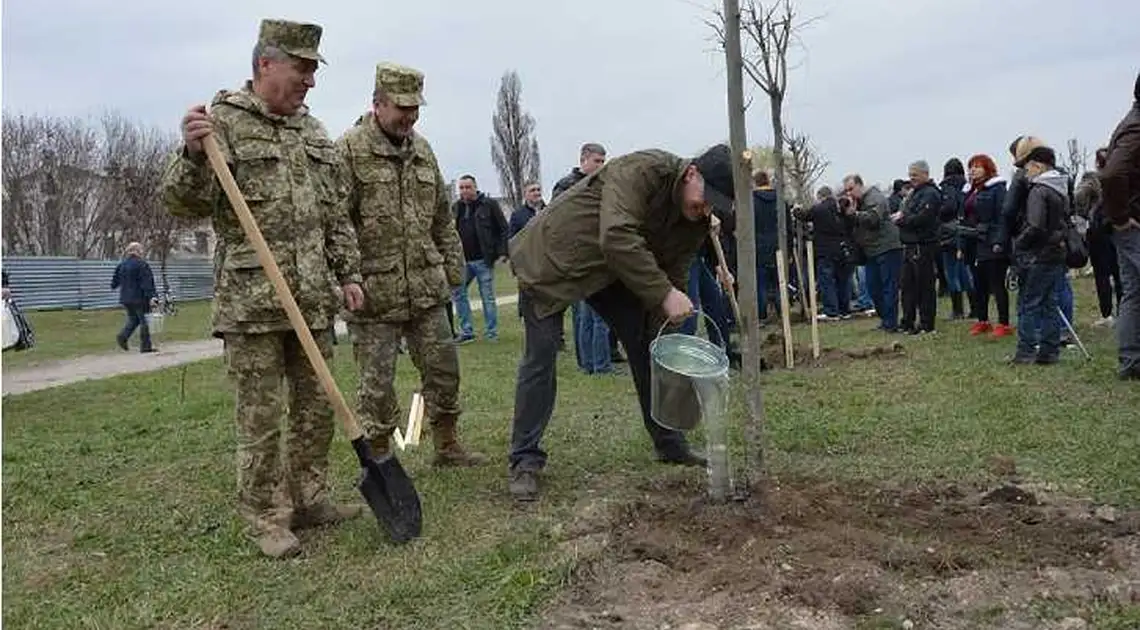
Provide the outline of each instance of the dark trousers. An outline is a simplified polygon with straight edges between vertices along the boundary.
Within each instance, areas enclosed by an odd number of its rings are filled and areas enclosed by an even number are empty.
[[[866,267],[866,274],[868,286],[875,308],[880,316],[880,329],[893,331],[898,328],[899,279],[903,262],[903,250],[896,249],[879,254],[868,259]]]
[[[532,299],[526,290],[520,293],[525,328],[524,349],[518,368],[509,457],[510,467],[538,471],[545,467],[547,455],[539,445],[554,410],[557,387],[556,369],[560,324],[557,315],[541,318],[536,315]],[[675,454],[688,450],[683,433],[662,428],[650,417],[650,371],[649,344],[656,331],[650,330],[648,313],[635,295],[619,281],[587,298],[587,302],[617,334],[626,351],[645,427],[658,453]]]
[[[936,285],[937,270],[936,265],[939,249],[937,244],[905,245],[904,250],[904,261],[901,273],[900,285],[903,311],[901,325],[902,329],[929,331],[934,331],[938,297]],[[916,326],[915,320],[916,311],[919,319]]]
[[[149,311],[149,304],[144,302],[123,305],[127,315],[127,319],[124,327],[117,336],[120,341],[125,342],[129,340],[137,328],[140,335],[140,351],[146,351],[152,349],[152,342],[146,316]]]
[[[843,262],[826,257],[816,259],[816,270],[818,278],[818,287],[823,313],[831,318],[850,314],[850,308],[852,267]]]
[[[1115,247],[1112,242],[1106,240],[1093,240],[1089,245],[1090,261],[1093,267],[1096,291],[1100,310],[1102,317],[1108,317],[1114,313],[1114,296],[1116,307],[1120,303],[1122,296],[1122,285],[1119,265]]]
[[[1008,260],[1004,259],[977,261],[975,273],[976,285],[977,320],[981,322],[989,322],[989,305],[991,296],[996,306],[999,324],[1010,325],[1009,295],[1006,285],[1006,277],[1009,266]]]

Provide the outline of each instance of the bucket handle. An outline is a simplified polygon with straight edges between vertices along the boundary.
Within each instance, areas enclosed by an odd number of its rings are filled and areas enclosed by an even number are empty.
[[[705,320],[712,324],[713,328],[717,331],[718,335],[722,343],[717,345],[726,351],[728,348],[727,340],[723,332],[713,319],[702,309],[694,309],[694,315],[698,314],[704,317]],[[667,318],[660,328],[655,338],[655,341],[660,338],[666,327],[667,327],[671,324]]]

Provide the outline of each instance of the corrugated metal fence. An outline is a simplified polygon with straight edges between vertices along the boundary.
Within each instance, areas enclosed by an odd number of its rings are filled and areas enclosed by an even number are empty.
[[[5,257],[2,262],[3,268],[9,275],[9,286],[14,297],[25,310],[114,308],[119,305],[118,291],[110,289],[111,279],[119,260],[84,260],[66,257]],[[172,259],[167,262],[167,278],[173,299],[178,302],[212,298],[214,281],[212,263],[209,259]],[[163,286],[160,263],[148,261],[151,265],[157,289],[161,293]]]

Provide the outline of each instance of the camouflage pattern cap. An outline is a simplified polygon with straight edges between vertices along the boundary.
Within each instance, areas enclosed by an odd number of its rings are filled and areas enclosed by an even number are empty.
[[[423,97],[424,74],[416,69],[394,63],[382,62],[376,66],[375,88],[385,93],[396,106],[403,107],[414,107],[427,104]]]
[[[277,48],[294,57],[327,63],[323,56],[318,52],[318,48],[322,33],[322,27],[316,24],[295,22],[276,19],[265,19],[261,22],[258,39],[258,44],[263,47],[269,46]]]

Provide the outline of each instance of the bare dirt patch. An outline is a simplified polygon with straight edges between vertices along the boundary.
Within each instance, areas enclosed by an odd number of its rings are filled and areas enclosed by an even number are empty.
[[[810,345],[793,345],[794,361],[796,365],[821,366],[854,360],[873,359],[894,359],[906,356],[903,344],[898,342],[884,345],[850,349],[821,346],[819,359],[815,358]],[[770,332],[761,342],[761,365],[764,370],[786,368],[787,364],[782,332]]]
[[[715,506],[704,501],[701,479],[678,475],[640,487],[637,500],[597,510],[565,531],[569,545],[588,540],[592,560],[580,574],[580,582],[544,615],[543,629],[597,628],[635,630],[781,628],[1051,628],[1062,620],[1042,618],[1042,602],[1062,601],[1079,609],[1082,602],[1140,603],[1140,512],[1117,511],[1111,522],[1097,516],[1092,504],[1046,497],[1043,493],[1011,485],[984,489],[953,485],[893,488],[805,479],[773,480],[763,501]]]

